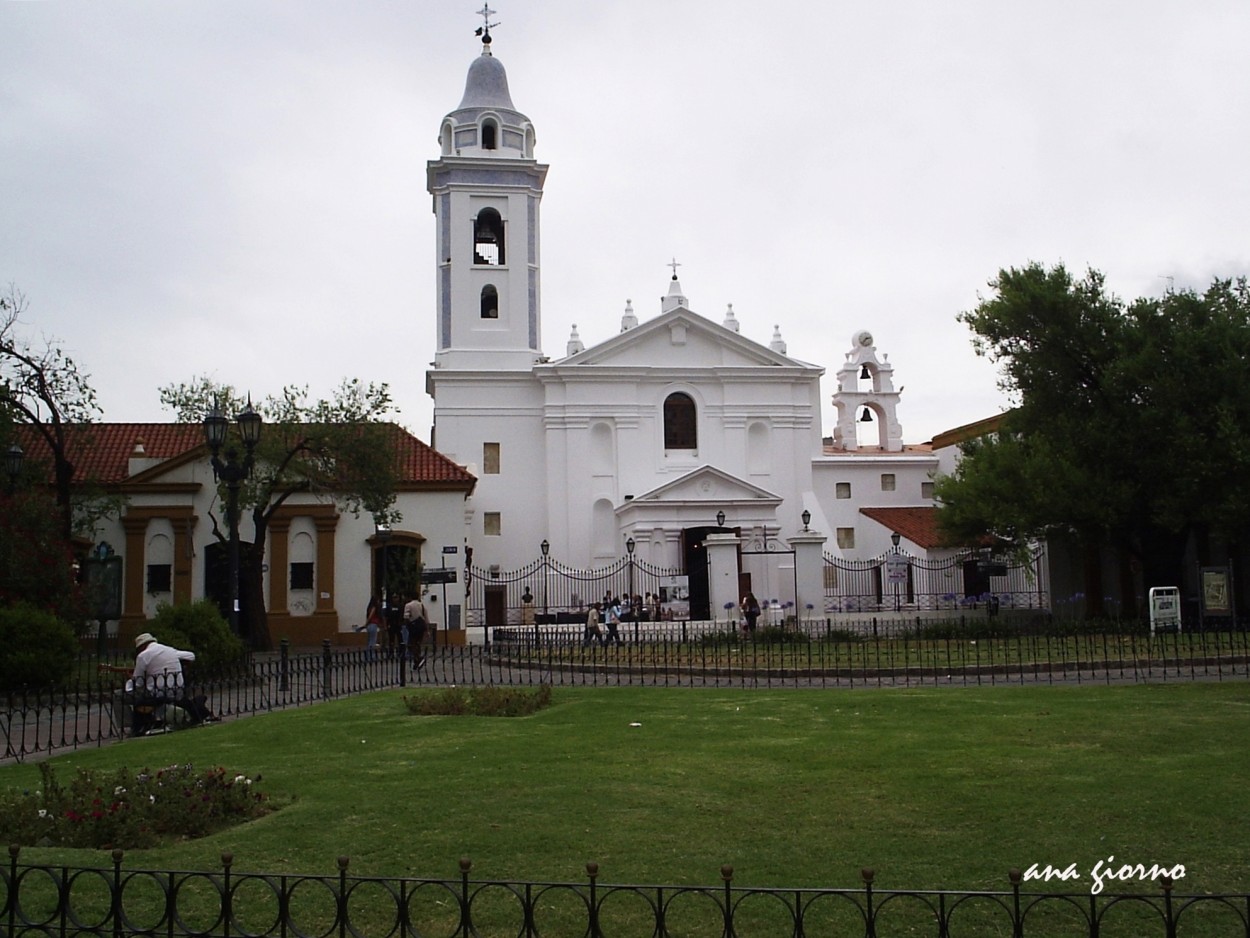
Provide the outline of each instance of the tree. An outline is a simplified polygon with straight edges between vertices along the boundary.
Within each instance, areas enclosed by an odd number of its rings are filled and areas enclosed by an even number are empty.
[[[89,612],[81,584],[76,582],[72,543],[64,538],[60,528],[60,514],[53,500],[46,492],[24,488],[0,498],[3,520],[0,524],[0,608],[28,605],[58,618],[76,631],[82,628]]]
[[[1060,265],[1049,270],[1032,263],[1025,268],[1002,270],[990,284],[995,293],[958,317],[973,330],[975,351],[1002,365],[1002,386],[1016,406],[1004,417],[998,434],[969,443],[953,475],[938,480],[936,494],[943,506],[939,518],[949,537],[966,541],[989,532],[1016,542],[1065,533],[1091,550],[1104,544],[1115,547],[1141,566],[1150,582],[1178,582],[1185,545],[1202,544],[1210,535],[1234,542],[1250,528],[1250,389],[1245,380],[1245,363],[1250,355],[1250,293],[1245,280],[1217,280],[1203,293],[1183,292],[1126,303],[1106,291],[1103,275],[1093,270],[1077,281]]]
[[[20,334],[22,315],[27,309],[26,297],[11,284],[6,295],[0,296],[0,406],[5,423],[29,425],[46,445],[52,461],[52,476],[62,535],[68,542],[75,527],[74,466],[71,455],[76,437],[88,432],[93,420],[100,412],[89,378],[57,343],[47,338],[36,344]]]
[[[400,520],[394,506],[398,467],[395,456],[395,425],[381,421],[393,408],[387,386],[345,380],[329,399],[310,401],[307,388],[289,387],[256,407],[266,421],[256,450],[253,474],[240,490],[240,514],[250,512],[254,530],[253,548],[243,554],[240,570],[242,636],[254,650],[271,648],[263,591],[263,573],[267,530],[274,513],[295,494],[306,493],[336,503],[354,514],[369,512],[382,524]],[[249,403],[230,387],[203,377],[192,382],[161,389],[160,399],[183,422],[199,422],[215,407],[233,416]],[[229,531],[216,513],[210,513],[215,537],[225,543]]]

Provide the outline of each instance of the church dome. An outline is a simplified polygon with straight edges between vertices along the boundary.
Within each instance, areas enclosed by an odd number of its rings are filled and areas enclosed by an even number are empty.
[[[515,110],[510,96],[505,68],[502,63],[491,55],[488,49],[470,65],[464,95],[457,110],[472,108],[501,108],[511,111]]]
[[[444,156],[461,156],[481,158],[533,159],[534,129],[528,118],[516,109],[511,99],[506,72],[502,63],[493,56],[487,37],[483,41],[483,52],[469,67],[462,99],[458,107],[444,118],[440,134],[441,149]]]

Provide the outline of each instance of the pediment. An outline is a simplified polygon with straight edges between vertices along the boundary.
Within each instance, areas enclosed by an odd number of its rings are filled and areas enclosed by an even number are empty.
[[[705,502],[710,506],[743,505],[749,504],[761,508],[775,507],[784,500],[776,494],[710,465],[705,465],[633,499],[628,505],[640,507],[658,503],[668,505],[680,504],[689,505]],[[710,509],[709,519],[715,515],[715,510]]]
[[[792,359],[682,307],[678,308],[553,364],[557,368],[644,368],[670,367],[693,368],[753,368],[760,367],[805,369],[813,367]]]

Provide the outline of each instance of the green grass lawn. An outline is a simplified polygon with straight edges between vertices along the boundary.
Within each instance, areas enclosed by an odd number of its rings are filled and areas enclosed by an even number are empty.
[[[553,707],[526,719],[408,716],[398,692],[386,692],[88,751],[52,760],[65,777],[78,767],[154,767],[185,761],[256,775],[284,807],[261,820],[205,839],[127,854],[127,867],[213,868],[224,850],[233,853],[235,869],[333,873],[337,855],[348,855],[352,874],[455,877],[459,857],[472,858],[474,879],[581,880],[586,861],[597,861],[603,882],[716,883],[722,863],[732,864],[740,886],[858,886],[860,867],[874,867],[880,888],[1005,888],[1010,867],[1078,865],[1082,880],[1043,888],[1087,893],[1090,870],[1099,860],[1187,867],[1177,892],[1250,891],[1250,848],[1243,824],[1250,813],[1250,754],[1245,743],[1250,715],[1250,682],[1114,686],[835,690],[557,689]],[[27,847],[23,862],[95,865],[108,862],[103,852]],[[33,787],[39,779],[35,765],[0,768],[0,786]]]

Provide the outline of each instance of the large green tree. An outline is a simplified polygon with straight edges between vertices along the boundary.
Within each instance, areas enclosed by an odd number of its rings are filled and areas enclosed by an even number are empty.
[[[304,492],[335,503],[352,513],[367,512],[385,524],[400,519],[394,507],[398,468],[395,456],[397,428],[383,419],[394,410],[387,386],[344,381],[329,398],[310,399],[307,388],[290,387],[254,407],[265,419],[251,476],[240,489],[240,514],[251,514],[254,547],[243,554],[240,578],[242,636],[254,650],[271,648],[263,591],[265,547],[270,520],[289,499]],[[160,399],[183,422],[199,422],[216,407],[229,417],[239,413],[251,403],[230,387],[205,378],[161,389]],[[211,513],[214,533],[224,544],[229,534],[225,516],[226,492],[223,484],[220,494],[222,509]],[[235,438],[224,447],[242,453],[244,448],[237,438],[237,426],[231,426]]]
[[[1068,535],[1089,549],[1110,545],[1143,566],[1148,582],[1175,582],[1185,545],[1204,545],[1212,535],[1230,544],[1250,529],[1250,382],[1246,381],[1250,349],[1250,291],[1245,280],[1216,280],[1203,292],[1183,291],[1126,302],[1108,292],[1102,275],[1094,270],[1076,279],[1063,266],[1002,269],[990,285],[994,292],[958,318],[972,329],[974,349],[1001,366],[1001,386],[1014,404],[997,433],[968,443],[954,475],[937,480],[941,522],[949,537],[965,541],[989,532],[1017,542],[1055,534]]]

